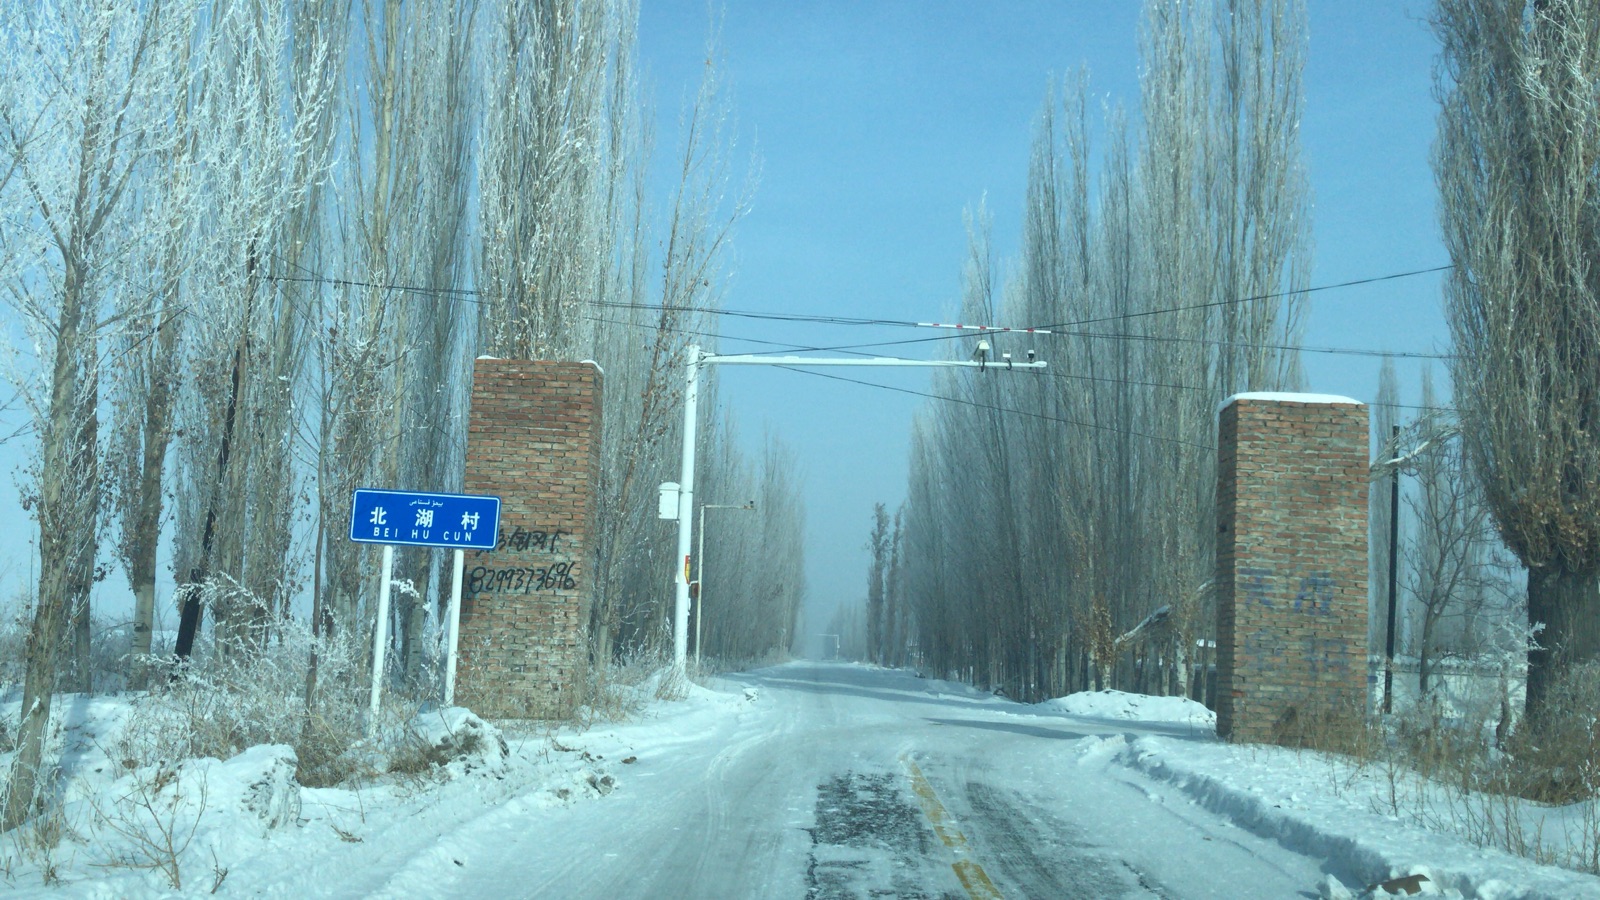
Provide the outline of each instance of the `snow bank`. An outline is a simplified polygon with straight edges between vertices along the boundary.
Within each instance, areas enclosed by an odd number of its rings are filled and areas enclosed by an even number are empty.
[[[1600,878],[1536,863],[1494,849],[1474,847],[1455,837],[1381,813],[1386,782],[1377,773],[1316,753],[1256,745],[1200,744],[1157,737],[1143,737],[1129,741],[1116,756],[1116,761],[1152,778],[1173,784],[1206,808],[1298,852],[1327,859],[1329,870],[1347,884],[1365,887],[1399,876],[1423,874],[1437,887],[1479,900],[1575,900],[1600,897]]]
[[[143,695],[101,697],[58,696],[50,753],[61,760],[64,801],[59,814],[43,824],[38,841],[31,824],[0,839],[0,895],[27,897],[151,898],[212,891],[284,898],[306,896],[437,895],[488,836],[525,833],[532,811],[597,802],[625,788],[630,777],[657,777],[663,763],[712,736],[725,737],[740,719],[771,714],[766,696],[742,685],[677,685],[676,700],[659,700],[660,675],[630,689],[640,702],[629,719],[582,727],[541,727],[514,737],[462,707],[436,708],[395,723],[350,751],[362,757],[350,782],[312,789],[296,783],[296,751],[282,744],[255,745],[229,759],[164,760],[129,751],[129,722],[142,716]],[[15,700],[0,704],[0,715],[17,715]],[[8,767],[15,752],[0,752],[0,767]]]
[[[1081,692],[1036,704],[1032,708],[1036,710],[1080,717],[1143,723],[1168,723],[1215,728],[1215,713],[1207,709],[1204,705],[1182,697],[1159,697],[1109,690],[1096,692]]]
[[[423,761],[439,767],[448,777],[456,777],[476,771],[498,771],[504,768],[510,750],[499,730],[467,709],[460,707],[448,707],[419,714],[411,719],[406,726],[407,740],[420,747]]]

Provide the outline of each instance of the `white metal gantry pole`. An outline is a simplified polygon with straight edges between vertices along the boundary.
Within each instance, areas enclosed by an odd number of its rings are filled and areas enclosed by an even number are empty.
[[[676,597],[673,626],[674,642],[673,668],[678,675],[683,676],[686,670],[690,567],[693,533],[693,504],[698,394],[702,351],[698,345],[690,345],[686,352],[688,370],[685,400],[685,418],[683,430],[683,443],[678,502],[678,570],[676,574]]]
[[[1013,361],[1008,353],[996,359],[989,357],[990,345],[981,340],[972,360],[915,360],[892,358],[829,358],[790,356],[718,355],[704,353],[697,344],[687,347],[687,383],[682,458],[678,502],[678,557],[682,561],[675,560],[676,603],[674,613],[674,671],[679,677],[686,674],[690,571],[694,532],[693,494],[699,379],[701,366],[715,364],[805,367],[822,366],[941,367],[964,367],[993,370],[1044,369],[1048,363],[1035,360],[1033,353],[1028,352],[1024,361]],[[988,331],[1022,331],[1044,333],[1050,332],[1034,329],[983,328]]]

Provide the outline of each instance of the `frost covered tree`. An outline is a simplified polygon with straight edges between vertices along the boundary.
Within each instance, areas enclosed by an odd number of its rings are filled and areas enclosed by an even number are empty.
[[[700,585],[696,610],[705,617],[693,631],[704,642],[699,655],[729,664],[747,663],[787,653],[796,635],[804,584],[804,511],[792,452],[770,434],[753,460],[742,448],[732,417],[725,414],[717,425],[704,457],[709,465],[705,482],[697,482],[696,502],[724,507],[697,516],[697,525],[704,524],[704,558],[696,563],[695,579]]]
[[[53,690],[87,687],[88,591],[115,556],[135,592],[134,653],[150,652],[160,543],[169,538],[179,589],[179,649],[247,660],[264,648],[309,592],[314,633],[351,638],[370,627],[371,558],[343,541],[350,489],[366,482],[449,491],[459,486],[472,358],[480,351],[600,362],[607,375],[594,615],[595,657],[609,661],[625,640],[660,649],[650,625],[664,607],[660,573],[671,538],[653,517],[656,485],[676,462],[685,332],[703,330],[723,279],[724,251],[744,198],[727,196],[730,139],[715,65],[688,110],[666,202],[651,199],[650,124],[636,68],[638,6],[631,0],[410,0],[392,4],[202,0],[148,4],[50,0],[9,15],[0,43],[0,281],[24,339],[11,356],[39,445],[26,500],[41,529],[41,574],[26,676],[20,756],[5,801],[5,822],[25,816],[37,791]],[[749,581],[731,600],[728,653],[760,655],[792,641],[803,587],[793,460],[774,448],[745,469],[736,454],[706,453],[706,479],[726,473],[770,509],[758,537],[728,548],[727,566]],[[427,653],[429,587],[446,576],[437,554],[402,555],[400,576],[417,589],[395,605],[398,660],[413,677]],[[315,646],[306,677],[308,703],[318,694]],[[98,540],[108,522],[118,531],[114,555]]]
[[[876,503],[873,510],[873,523],[866,546],[870,559],[866,597],[866,617],[868,660],[880,664],[885,663],[888,655],[888,622],[885,592],[891,543],[890,518],[884,503]]]
[[[1460,431],[1430,417],[1421,424],[1422,445],[1406,450],[1417,488],[1406,504],[1415,526],[1405,552],[1405,587],[1409,596],[1410,643],[1419,663],[1419,691],[1424,698],[1437,686],[1436,673],[1442,659],[1484,651],[1493,623],[1504,621],[1510,585],[1496,559],[1499,544],[1476,480],[1466,465]],[[1430,411],[1437,403],[1430,371],[1423,370],[1421,404]]]
[[[28,655],[17,752],[0,810],[0,831],[14,827],[31,813],[39,783],[63,626],[69,618],[86,622],[90,586],[95,576],[101,512],[101,402],[102,343],[114,322],[106,320],[114,298],[124,292],[152,296],[154,286],[128,267],[147,207],[136,183],[175,138],[166,121],[169,100],[185,81],[184,50],[195,20],[192,3],[134,5],[86,0],[32,5],[15,10],[0,36],[0,187],[9,215],[0,234],[15,260],[6,278],[6,298],[37,349],[38,373],[18,385],[35,423],[37,450],[27,502],[40,528],[39,577]]]
[[[1574,665],[1600,659],[1600,442],[1600,368],[1595,367],[1600,323],[1600,158],[1600,6],[1586,0],[1439,0],[1434,25],[1442,46],[1437,88],[1442,105],[1435,159],[1443,232],[1455,266],[1446,280],[1446,303],[1457,359],[1451,373],[1467,453],[1501,536],[1528,570],[1528,616],[1543,629],[1528,657],[1527,710],[1536,713],[1555,679]]]
[[[342,76],[338,113],[351,153],[333,172],[329,201],[343,266],[354,285],[330,285],[322,292],[316,369],[323,399],[318,446],[320,628],[365,630],[373,624],[362,608],[366,551],[345,541],[350,490],[368,484],[395,485],[407,490],[459,491],[475,312],[464,290],[470,280],[469,213],[479,80],[476,68],[478,5],[474,0],[417,0],[371,7],[358,21]],[[391,633],[398,643],[397,663],[410,678],[420,671],[429,592],[441,555],[412,549],[397,552],[395,577],[412,587],[395,595]]]
[[[263,641],[274,617],[283,613],[297,585],[296,553],[291,552],[301,473],[296,452],[299,382],[308,341],[310,303],[301,287],[270,276],[301,263],[301,253],[315,245],[316,187],[324,178],[331,149],[330,109],[339,24],[332,2],[286,6],[242,0],[211,7],[195,78],[203,80],[195,112],[198,168],[207,173],[205,205],[197,220],[206,248],[187,283],[185,389],[179,399],[174,557],[181,604],[176,652],[187,657],[200,633],[208,598],[223,645],[237,649]]]
[[[503,0],[493,11],[496,19],[485,58],[497,61],[486,92],[489,98],[481,141],[479,218],[483,242],[478,278],[487,295],[480,328],[482,348],[493,355],[529,359],[571,359],[587,350],[592,326],[580,313],[591,299],[599,296],[611,252],[606,202],[611,195],[607,103],[611,98],[612,56],[623,21],[616,2],[571,3],[560,0]]]
[[[746,206],[746,188],[730,194],[733,142],[727,131],[729,114],[714,32],[707,45],[708,64],[697,91],[680,116],[681,143],[671,150],[672,190],[659,209],[648,199],[646,173],[653,147],[639,107],[637,76],[631,57],[636,12],[628,12],[616,62],[617,72],[609,102],[609,159],[616,170],[605,217],[624,226],[614,239],[615,255],[604,298],[591,306],[592,356],[604,366],[606,411],[598,520],[597,581],[591,624],[595,658],[608,659],[619,653],[660,650],[668,638],[670,592],[662,593],[660,571],[671,565],[672,535],[655,517],[658,483],[677,480],[681,437],[685,350],[693,333],[711,348],[706,312],[719,302],[729,239]],[[733,446],[733,437],[715,437],[716,370],[702,370],[697,483],[708,484],[720,464],[738,465],[736,453],[720,463],[712,446]]]
[[[976,215],[962,289],[961,320],[1051,326],[1054,337],[994,335],[995,351],[1035,351],[1052,364],[1047,372],[1007,378],[984,372],[938,375],[929,417],[918,423],[905,525],[905,568],[919,648],[939,670],[1035,697],[1099,681],[1160,692],[1189,689],[1192,648],[1210,632],[1215,528],[1215,407],[1239,390],[1294,389],[1300,376],[1294,342],[1309,245],[1309,197],[1298,142],[1306,36],[1302,4],[1288,0],[1153,1],[1146,4],[1139,125],[1113,105],[1105,119],[1103,147],[1091,148],[1087,76],[1076,76],[1047,101],[1034,138],[1019,258],[1009,267],[992,261],[982,214]],[[1174,624],[1158,642],[1118,645],[1112,641],[1163,606]],[[975,513],[952,505],[949,496],[988,498]],[[953,553],[949,530],[962,529],[962,552]]]

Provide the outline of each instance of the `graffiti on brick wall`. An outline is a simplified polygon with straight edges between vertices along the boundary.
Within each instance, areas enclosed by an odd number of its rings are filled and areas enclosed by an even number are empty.
[[[1302,651],[1309,673],[1314,680],[1334,680],[1342,682],[1346,681],[1350,671],[1348,640],[1341,637],[1329,637],[1307,636],[1302,641]]]
[[[1267,583],[1273,574],[1271,569],[1261,567],[1240,566],[1237,575],[1237,590],[1243,594],[1246,604],[1272,608],[1273,604],[1269,596]]]
[[[1294,611],[1313,615],[1331,616],[1332,601],[1338,584],[1326,572],[1302,577],[1293,605]]]
[[[1327,571],[1280,578],[1272,567],[1240,566],[1236,571],[1236,594],[1242,606],[1257,607],[1270,612],[1268,619],[1256,621],[1277,623],[1238,635],[1243,658],[1259,665],[1289,665],[1301,667],[1302,674],[1315,682],[1345,680],[1351,671],[1350,642],[1345,636],[1318,634],[1302,636],[1281,629],[1291,621],[1303,617],[1333,617],[1338,581]],[[1288,598],[1291,584],[1295,587],[1292,602]]]
[[[559,527],[548,530],[527,530],[518,525],[510,531],[502,533],[493,552],[507,551],[520,552],[535,550],[543,550],[554,553],[560,549],[562,538],[571,534]]]
[[[1346,681],[1351,669],[1348,639],[1338,636],[1312,635],[1291,637],[1274,629],[1258,629],[1242,635],[1242,656],[1248,666],[1271,666],[1275,669],[1285,666],[1303,667],[1303,673],[1312,681]],[[1286,680],[1294,680],[1290,671],[1284,670]]]
[[[1258,629],[1243,636],[1243,654],[1246,660],[1260,662],[1275,661],[1281,658],[1284,650],[1283,643],[1279,635],[1272,631]]]
[[[1308,615],[1327,616],[1332,614],[1332,606],[1338,585],[1328,572],[1309,574],[1298,578],[1298,586],[1292,602],[1288,607],[1294,612]],[[1277,575],[1271,568],[1256,566],[1239,566],[1236,575],[1236,591],[1246,605],[1263,607],[1267,609],[1281,609],[1285,607],[1273,599],[1273,583]]]
[[[576,564],[569,560],[552,562],[543,566],[497,565],[481,565],[473,567],[466,575],[466,590],[469,595],[481,593],[523,594],[575,590],[579,584]],[[541,552],[555,554],[565,549],[570,533],[558,527],[530,530],[517,525],[501,534],[494,550],[481,552],[477,556],[511,553]]]
[[[498,567],[476,566],[467,575],[466,589],[470,593],[515,593],[528,594],[543,591],[570,590],[577,588],[574,566],[572,562],[560,562],[544,567]]]

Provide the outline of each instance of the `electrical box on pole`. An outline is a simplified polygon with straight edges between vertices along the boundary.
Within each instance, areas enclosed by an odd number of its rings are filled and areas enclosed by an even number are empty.
[[[680,489],[679,483],[673,482],[664,482],[659,487],[659,493],[658,518],[675,520],[679,517]]]

